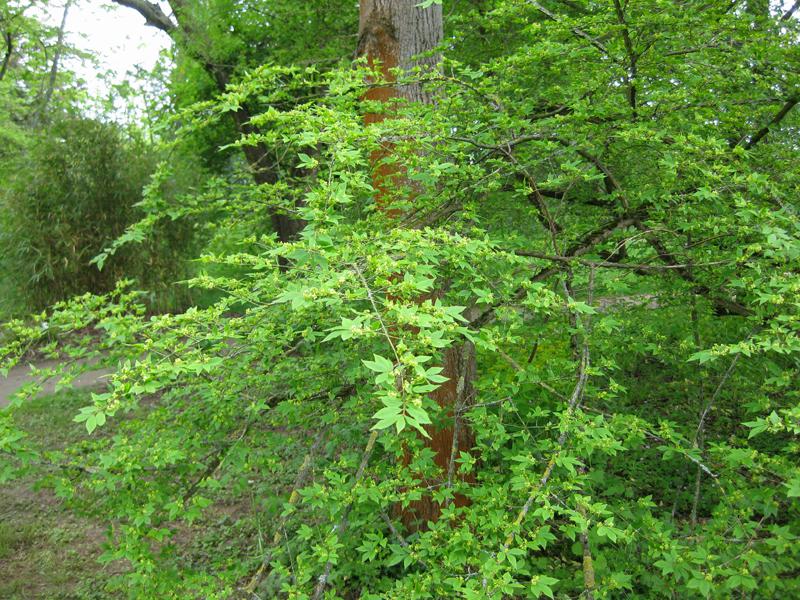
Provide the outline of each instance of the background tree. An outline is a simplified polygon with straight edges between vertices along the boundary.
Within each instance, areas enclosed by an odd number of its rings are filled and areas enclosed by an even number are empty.
[[[306,64],[303,52],[334,18],[356,40],[355,6],[314,22],[317,29],[284,29],[270,11],[290,4],[192,2],[175,6],[182,37],[207,36],[215,56],[213,65],[235,66],[223,90],[187,46],[181,66],[209,84],[191,92],[216,96],[177,110],[169,126],[182,141],[222,139],[232,114],[248,111],[231,149],[262,148],[279,177],[260,184],[252,180],[252,163],[227,154],[178,202],[148,194],[145,223],[128,229],[113,247],[121,251],[160,221],[202,218],[217,234],[190,284],[219,294],[212,305],[149,319],[125,288],[64,303],[48,315],[6,327],[3,366],[12,366],[33,346],[63,360],[98,358],[118,369],[105,392],[90,397],[76,418],[95,437],[66,452],[45,453],[3,413],[0,428],[3,478],[53,464],[50,481],[74,506],[113,524],[105,560],[122,566],[105,591],[137,598],[186,597],[534,598],[545,597],[790,597],[797,594],[800,478],[797,456],[800,253],[797,190],[798,23],[775,5],[754,12],[747,4],[640,2],[492,2],[453,4],[439,58],[401,53],[401,39],[435,40],[436,30],[405,27],[440,14],[437,3],[364,2],[358,63]],[[453,422],[452,402],[435,402],[453,383],[437,358],[466,339],[476,346],[474,397],[461,417],[476,439],[445,465],[424,438],[427,425]],[[253,37],[222,36],[228,18],[270,33],[292,50],[260,65],[246,64],[259,48]],[[295,239],[278,239],[264,224],[264,214],[281,207],[307,224]],[[405,527],[392,508],[407,508],[428,496],[441,512],[422,527]],[[91,345],[74,333],[92,325],[98,332]],[[159,185],[171,177],[169,163],[157,172]],[[416,63],[441,65],[441,70],[408,68]]]
[[[272,3],[267,9],[269,22],[265,29],[263,18],[253,20],[253,14],[228,0],[218,1],[202,5],[175,1],[169,3],[172,15],[165,14],[159,4],[141,0],[114,0],[118,4],[132,8],[144,17],[147,24],[162,30],[174,39],[182,56],[201,67],[206,78],[210,80],[214,94],[222,93],[228,84],[236,81],[248,68],[274,61],[280,64],[337,62],[352,51],[347,48],[347,37],[341,30],[352,10],[352,3],[329,1],[311,6],[302,6],[289,2]],[[266,144],[256,142],[241,146],[256,184],[275,185],[283,175],[293,176],[293,165],[280,165]],[[268,207],[274,231],[282,242],[294,239],[304,225],[296,214],[296,204]],[[230,112],[236,131],[241,135],[257,133],[250,118],[258,111],[258,104],[251,99]],[[317,32],[323,32],[325,42],[321,44]]]
[[[26,132],[35,122],[44,97],[51,96],[56,88],[65,88],[74,77],[67,71],[59,71],[57,66],[59,59],[71,54],[72,50],[63,43],[61,29],[49,27],[32,15],[31,5],[14,0],[4,1],[0,4],[0,37],[2,41],[0,53],[0,114],[1,118],[0,135],[3,142],[0,157],[7,157],[24,144]],[[62,95],[57,106],[51,107],[53,115],[68,111],[81,96],[79,92],[70,91]]]
[[[364,0],[360,4],[358,55],[363,56],[369,67],[379,73],[380,77],[371,79],[372,86],[364,95],[365,101],[381,103],[375,112],[366,113],[365,124],[379,123],[394,111],[397,101],[434,104],[434,96],[419,78],[438,75],[441,58],[439,51],[444,35],[442,5],[424,7],[411,0],[404,2],[386,2],[378,0]],[[425,428],[426,442],[425,447],[434,453],[434,462],[442,473],[431,479],[423,479],[421,485],[428,488],[443,485],[452,487],[459,450],[468,452],[474,442],[474,437],[462,417],[468,406],[471,395],[475,366],[474,347],[470,343],[455,345],[443,351],[440,376],[448,380],[432,392],[432,397],[443,411],[444,422]],[[381,149],[370,156],[374,167],[373,186],[377,191],[376,204],[383,207],[390,219],[402,221],[402,211],[391,207],[401,194],[409,195],[404,202],[413,209],[414,185],[394,163],[393,142],[383,141]],[[413,503],[411,509],[403,511],[403,521],[410,528],[438,519],[441,510],[430,494],[425,494],[420,500]],[[435,289],[426,299],[436,299],[442,293]],[[459,493],[455,499],[458,505],[464,505],[465,497]],[[398,84],[397,76],[414,78]]]

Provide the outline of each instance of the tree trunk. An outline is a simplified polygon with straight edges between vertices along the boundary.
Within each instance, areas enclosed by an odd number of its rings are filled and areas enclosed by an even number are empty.
[[[14,49],[14,38],[10,32],[5,32],[3,35],[3,40],[6,47],[5,54],[2,63],[0,63],[0,81],[2,81],[7,73]]]
[[[442,5],[435,4],[427,8],[418,7],[419,0],[361,0],[358,55],[366,57],[369,68],[379,68],[384,80],[390,84],[396,81],[394,69],[408,71],[414,68],[432,71],[438,70],[439,56],[433,53],[443,39]],[[426,427],[430,437],[425,443],[435,454],[435,463],[441,470],[441,477],[436,481],[423,481],[423,487],[452,486],[455,475],[457,452],[472,449],[475,437],[462,419],[462,412],[472,396],[471,383],[475,368],[474,348],[470,345],[457,345],[447,349],[442,356],[443,375],[449,379],[430,395],[442,407],[448,423],[445,427]],[[397,168],[385,164],[383,160],[393,152],[392,144],[386,142],[381,149],[372,155],[374,186],[377,192],[376,203],[384,208],[390,217],[401,217],[395,212],[386,208],[388,193],[404,176]],[[371,87],[364,96],[366,100],[384,102],[397,98],[410,102],[433,103],[433,95],[419,82]],[[408,528],[424,527],[427,521],[437,521],[442,509],[428,494],[401,512],[401,519]],[[364,118],[366,125],[386,119],[386,114],[369,113]],[[469,502],[459,494],[454,501],[461,507]]]
[[[277,172],[269,166],[269,153],[267,147],[262,144],[243,146],[243,152],[252,173],[253,178],[257,184],[275,184],[278,180]],[[305,226],[305,221],[271,207],[270,216],[273,228],[281,242],[287,242],[295,239]],[[247,135],[257,132],[250,122],[251,116],[247,106],[241,106],[233,115],[233,119],[238,131],[243,135]],[[296,206],[300,206],[300,200]]]
[[[195,27],[185,0],[169,0],[168,4],[174,13],[174,21],[164,13],[157,3],[146,0],[111,0],[117,4],[133,9],[145,18],[147,25],[155,27],[167,33],[180,48],[199,63],[213,80],[219,92],[223,93],[230,81],[231,71],[230,66],[218,64],[208,53],[208,41],[201,29]],[[278,176],[268,165],[269,150],[264,144],[243,146],[243,152],[256,183],[261,184],[275,184]],[[296,239],[298,234],[305,226],[306,222],[271,207],[269,211],[273,227],[280,241],[287,242]],[[244,105],[231,114],[239,135],[248,135],[256,131],[250,122],[252,112]]]
[[[54,55],[50,71],[47,85],[41,102],[34,116],[34,126],[38,125],[41,121],[50,102],[55,88],[61,56],[63,50],[67,19],[72,0],[67,0],[63,10],[60,27],[58,33]]]
[[[384,76],[389,82],[396,79],[389,71],[397,66],[405,72],[419,66],[424,70],[434,71],[438,70],[439,56],[434,54],[418,58],[421,53],[431,53],[443,40],[443,22],[441,5],[433,5],[427,8],[419,8],[417,0],[362,0],[360,4],[359,42],[358,54],[366,57],[372,67],[379,62]],[[432,103],[432,96],[421,84],[415,83],[372,91],[367,95],[367,99],[378,100],[400,97],[412,102]]]

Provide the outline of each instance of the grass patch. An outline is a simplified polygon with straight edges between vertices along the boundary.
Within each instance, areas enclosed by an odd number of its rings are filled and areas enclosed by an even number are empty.
[[[91,404],[91,391],[84,389],[69,389],[50,395],[41,396],[28,401],[21,407],[14,409],[15,421],[39,443],[45,450],[60,450],[70,444],[86,438],[86,430],[83,424],[74,422],[73,419],[81,407]]]
[[[107,600],[125,597],[118,587],[106,591],[109,581],[126,569],[121,563],[100,564],[97,559],[103,551],[107,523],[101,516],[93,518],[80,515],[55,496],[50,489],[36,483],[53,473],[53,467],[43,466],[26,478],[0,486],[0,600]],[[217,502],[191,524],[178,521],[166,524],[175,534],[172,541],[175,545],[180,567],[189,571],[206,568],[235,570],[248,580],[259,564],[254,555],[261,541],[271,539],[272,532],[267,524],[257,522],[262,510],[253,504],[253,498],[243,498],[230,490],[216,498]],[[90,390],[67,390],[30,400],[12,410],[17,424],[43,449],[57,458],[60,451],[80,444],[88,439],[84,424],[72,421],[80,408],[91,403]],[[118,429],[120,422],[111,420],[91,437],[112,436]]]
[[[41,473],[33,473],[30,477],[0,486],[0,598],[7,600],[51,599],[56,600],[102,600],[112,597],[102,592],[104,574],[96,559],[102,551],[103,525],[71,513],[48,489],[38,489],[35,483],[44,473],[44,467]],[[83,390],[66,390],[59,393],[34,399],[13,410],[17,421],[44,449],[57,451],[86,436],[85,428],[72,420],[79,407],[90,403],[90,392]]]

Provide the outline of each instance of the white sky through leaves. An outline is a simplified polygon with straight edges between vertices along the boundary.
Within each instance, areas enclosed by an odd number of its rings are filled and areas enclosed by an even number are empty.
[[[170,46],[170,40],[164,32],[145,25],[143,18],[133,10],[118,6],[108,0],[79,0],[69,8],[67,24],[67,43],[94,56],[94,60],[70,61],[66,65],[83,79],[89,92],[95,97],[107,97],[113,84],[119,84],[126,80],[134,84],[141,83],[136,75],[137,69],[150,70],[155,65],[162,50]],[[64,5],[62,0],[47,2],[48,22],[56,27],[60,24]]]
[[[89,60],[68,62],[68,67],[77,73],[84,80],[91,95],[100,98],[108,96],[112,86],[126,80],[139,87],[147,84],[140,71],[150,71],[156,63],[162,50],[170,46],[170,40],[164,32],[145,25],[144,19],[132,9],[121,7],[108,0],[77,0],[70,8],[67,26],[67,40],[69,44],[87,52],[95,57],[93,62]],[[49,23],[57,27],[60,23],[65,0],[45,0]],[[790,7],[794,0],[781,0],[784,10]],[[160,2],[166,15],[171,13],[166,3]],[[776,4],[774,0],[770,2],[775,10]]]

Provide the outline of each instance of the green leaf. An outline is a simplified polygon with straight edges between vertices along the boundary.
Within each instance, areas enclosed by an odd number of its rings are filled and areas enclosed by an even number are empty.
[[[366,360],[361,361],[367,368],[378,373],[390,373],[394,367],[393,363],[380,355],[374,354],[374,360],[370,361]]]
[[[787,497],[791,498],[795,498],[800,497],[800,475],[787,482],[783,484],[787,489]]]
[[[552,586],[558,582],[558,579],[544,575],[537,575],[532,578],[529,592],[536,598],[543,596],[554,598],[553,593]]]
[[[427,412],[421,407],[411,406],[406,407],[406,411],[417,423],[424,424],[431,424],[430,418]]]

